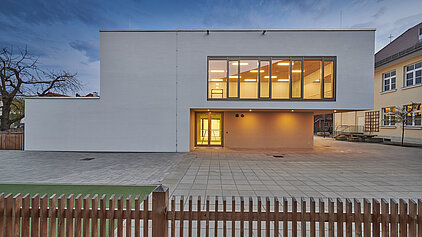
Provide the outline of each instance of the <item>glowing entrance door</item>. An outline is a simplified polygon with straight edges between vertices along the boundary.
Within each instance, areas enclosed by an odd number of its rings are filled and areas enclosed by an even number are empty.
[[[223,118],[222,113],[210,112],[206,112],[204,113],[196,113],[196,145],[201,146],[222,146],[222,130]]]

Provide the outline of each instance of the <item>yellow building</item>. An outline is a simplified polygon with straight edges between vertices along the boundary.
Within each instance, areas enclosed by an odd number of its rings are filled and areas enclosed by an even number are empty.
[[[409,111],[406,116],[405,135],[405,142],[422,144],[421,108],[422,98],[422,23],[421,23],[409,29],[385,47],[375,54],[374,87],[374,111],[379,111],[379,124],[377,127],[377,132],[372,132],[378,137],[390,139],[393,141],[401,141],[402,125],[395,122],[396,110],[404,107]],[[352,132],[365,133],[365,111],[357,111],[359,112],[336,113],[334,129],[337,134]],[[409,106],[414,103],[413,107]]]

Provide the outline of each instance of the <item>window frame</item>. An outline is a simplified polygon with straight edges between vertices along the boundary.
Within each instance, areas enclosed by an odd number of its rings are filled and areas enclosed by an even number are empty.
[[[404,105],[406,109],[406,114],[405,127],[418,127],[416,128],[422,127],[422,115],[421,116],[421,123],[420,125],[416,125],[415,120],[416,122],[416,113],[420,113],[422,114],[422,105],[420,103],[415,105],[419,105],[419,110],[414,110],[413,107],[411,111],[407,111],[407,107],[410,106],[412,106],[412,104]],[[410,125],[407,124],[408,118],[408,113],[411,113],[411,120],[412,124]]]
[[[397,89],[397,74],[396,70],[391,70],[393,71],[387,72],[382,74],[382,92],[386,92],[393,91]],[[392,84],[391,82],[394,77],[395,81],[395,88],[392,88]],[[389,89],[387,90],[385,90],[386,82],[388,79],[389,85],[388,84]],[[390,74],[394,72],[394,76],[393,76]],[[390,75],[387,77],[384,76],[388,74]]]
[[[395,109],[395,107],[391,106],[389,107],[384,107],[381,109],[382,115],[382,127],[393,127],[397,126],[394,124],[396,123],[395,120],[393,122],[391,118],[394,117],[391,115],[396,115],[396,112],[391,112],[392,107],[393,108]],[[384,116],[386,115],[390,115],[387,117],[389,117],[388,124],[385,124],[385,120]],[[390,112],[385,112],[385,109],[388,108],[390,109]]]
[[[337,64],[337,56],[207,56],[207,75],[206,79],[207,87],[207,100],[210,101],[332,101],[336,101]],[[258,99],[250,98],[240,98],[240,63],[238,63],[238,77],[237,84],[238,90],[237,97],[229,97],[229,61],[236,61],[240,62],[240,60],[258,60],[258,69],[260,71],[261,61],[269,61],[269,68],[270,72],[269,77],[269,97],[265,97],[261,98],[261,74],[258,70]],[[272,99],[272,68],[273,60],[289,60],[290,66],[289,99]],[[321,72],[321,99],[303,99],[304,81],[304,60],[321,60],[322,69]],[[208,92],[209,90],[209,64],[210,60],[227,60],[227,79],[226,98],[209,98]],[[301,61],[301,97],[292,97],[292,61]],[[333,61],[333,96],[325,98],[324,79],[324,61]]]
[[[404,71],[403,69],[404,74],[403,87],[404,88],[412,87],[422,85],[422,79],[421,77],[421,82],[416,84],[416,71],[421,71],[421,75],[422,73],[422,64],[421,67],[417,69],[415,68],[416,64],[422,63],[422,61],[420,61],[418,62],[407,65],[404,66]],[[411,72],[413,77],[412,80],[412,85],[407,85],[407,74],[410,74]],[[408,71],[407,72],[407,67],[411,67],[409,66],[413,66],[413,69]],[[422,75],[421,76],[422,78]]]

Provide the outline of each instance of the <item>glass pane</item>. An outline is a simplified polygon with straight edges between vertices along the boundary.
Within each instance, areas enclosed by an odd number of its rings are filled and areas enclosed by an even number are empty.
[[[392,71],[394,72],[391,72],[391,76],[395,76],[396,75],[396,71]]]
[[[238,97],[238,61],[230,61],[229,64],[229,97]]]
[[[333,77],[334,62],[332,61],[324,61],[324,98],[333,98],[333,90],[334,82],[333,84],[334,76]]]
[[[209,85],[208,98],[219,99],[228,97],[227,96],[226,90],[227,86],[227,77],[227,61],[225,60],[209,60],[209,70],[208,75]]]
[[[208,113],[198,113],[197,116],[197,145],[208,145]]]
[[[240,60],[240,77],[241,75],[240,84],[240,98],[243,98],[254,99],[258,98],[258,73],[252,71],[257,71],[258,69],[258,60]]]
[[[304,63],[304,99],[321,99],[321,83],[322,71],[322,61],[318,60],[305,60]]]
[[[275,99],[289,99],[290,83],[290,61],[288,60],[273,60],[272,63],[272,98]]]
[[[221,145],[222,143],[222,128],[221,124],[222,118],[222,114],[220,113],[211,113],[211,136],[210,145]]]
[[[292,98],[300,98],[301,96],[301,81],[302,69],[301,71],[302,66],[302,62],[300,61],[292,61]]]
[[[408,71],[410,71],[414,69],[414,65],[410,65],[412,66],[407,66],[406,69]]]
[[[269,61],[261,61],[260,74],[260,97],[263,98],[268,98],[269,96],[269,87],[270,83],[269,76],[270,70],[269,63],[270,65]],[[253,72],[255,72],[254,70]]]

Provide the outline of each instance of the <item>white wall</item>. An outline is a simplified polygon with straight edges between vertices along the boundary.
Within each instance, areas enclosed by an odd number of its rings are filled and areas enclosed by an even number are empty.
[[[190,109],[206,108],[249,109],[304,109],[308,110],[329,109],[363,110],[373,108],[373,71],[374,31],[290,31],[268,32],[265,36],[258,32],[210,32],[209,36],[204,32],[101,32],[101,99],[65,99],[43,98],[27,100],[25,148],[29,150],[114,151],[189,151]],[[327,102],[283,101],[207,101],[207,56],[337,56],[337,68],[336,101]]]

